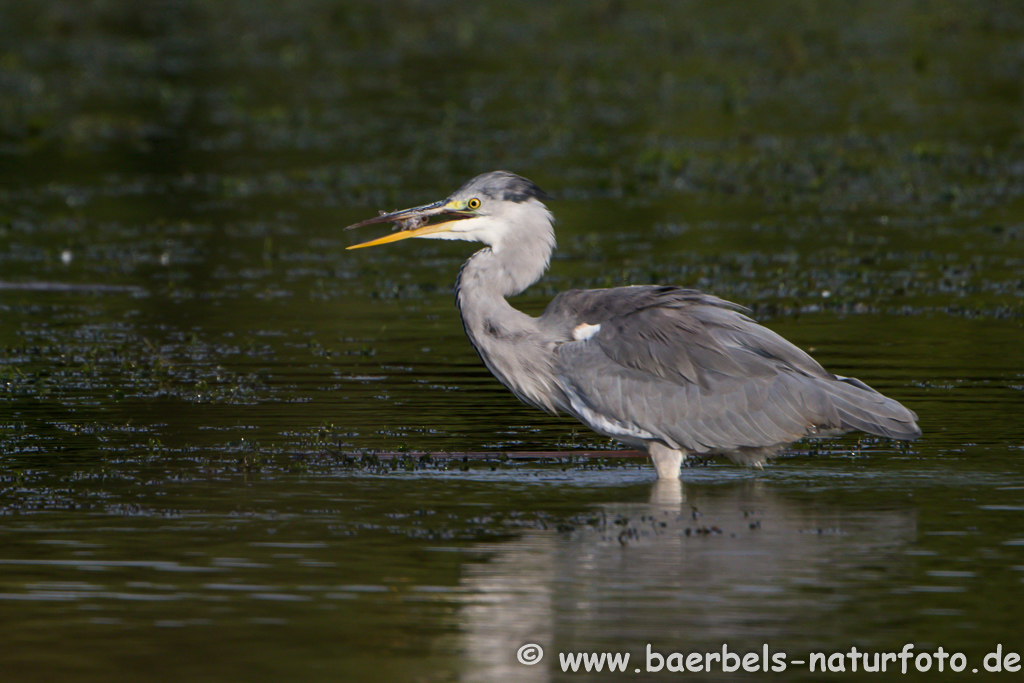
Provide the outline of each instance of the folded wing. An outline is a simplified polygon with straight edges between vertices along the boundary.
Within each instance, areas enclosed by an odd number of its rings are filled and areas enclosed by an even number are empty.
[[[681,288],[651,286],[565,292],[552,301],[541,320],[550,327],[563,327],[567,341],[556,348],[556,376],[570,404],[565,407],[596,431],[636,444],[653,438],[695,453],[731,452],[774,448],[818,432],[857,430],[898,439],[912,439],[920,435],[915,414],[859,381],[830,374],[802,350],[742,314],[739,307],[712,296]],[[573,338],[572,330],[585,331]]]

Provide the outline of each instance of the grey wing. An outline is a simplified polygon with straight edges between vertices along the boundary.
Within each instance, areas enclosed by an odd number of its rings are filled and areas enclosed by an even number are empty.
[[[800,349],[740,313],[734,305],[698,292],[666,287],[642,287],[569,292],[558,297],[544,314],[550,324],[585,323],[592,332],[587,338],[563,343],[556,349],[556,375],[573,413],[594,429],[629,442],[657,439],[696,453],[727,452],[778,447],[818,431],[858,429],[895,438],[915,438],[919,433],[913,413],[859,381],[832,375]]]

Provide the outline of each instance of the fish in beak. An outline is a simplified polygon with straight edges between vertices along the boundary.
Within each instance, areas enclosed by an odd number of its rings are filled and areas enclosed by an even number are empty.
[[[411,238],[449,231],[459,218],[470,218],[474,214],[467,209],[464,202],[447,199],[429,204],[388,213],[383,213],[378,216],[349,226],[343,229],[348,230],[374,224],[392,222],[398,226],[399,230],[379,238],[347,247],[350,250],[380,245]],[[446,216],[453,219],[433,224],[428,222],[433,216]]]

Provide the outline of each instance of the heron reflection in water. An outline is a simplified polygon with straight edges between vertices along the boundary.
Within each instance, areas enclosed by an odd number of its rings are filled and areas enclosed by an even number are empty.
[[[562,292],[535,318],[516,310],[505,300],[535,283],[547,269],[555,242],[552,214],[542,201],[550,198],[530,180],[502,170],[472,179],[445,200],[374,217],[345,229],[386,222],[398,223],[400,231],[347,248],[351,250],[413,238],[475,241],[487,245],[465,261],[456,283],[456,301],[468,338],[489,370],[522,401],[550,413],[566,412],[596,432],[647,451],[660,478],[676,478],[687,455],[723,455],[738,463],[759,467],[788,444],[807,436],[829,436],[854,430],[905,441],[920,436],[915,413],[860,381],[830,373],[800,349],[743,314],[744,308],[705,293],[673,286],[646,285]],[[425,223],[436,216],[447,220]]]

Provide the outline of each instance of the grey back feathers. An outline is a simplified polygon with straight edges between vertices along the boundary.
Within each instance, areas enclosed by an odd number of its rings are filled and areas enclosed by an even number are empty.
[[[805,436],[856,429],[893,438],[916,438],[919,434],[915,414],[861,382],[829,374],[807,354],[739,312],[736,306],[693,290],[653,286],[565,292],[552,301],[540,322],[561,329],[581,318],[601,329],[585,341],[561,343],[556,351],[556,372],[574,413],[598,431],[618,430],[617,438],[637,444],[655,437],[673,448],[700,454],[722,453],[742,462],[755,464],[787,444]]]

